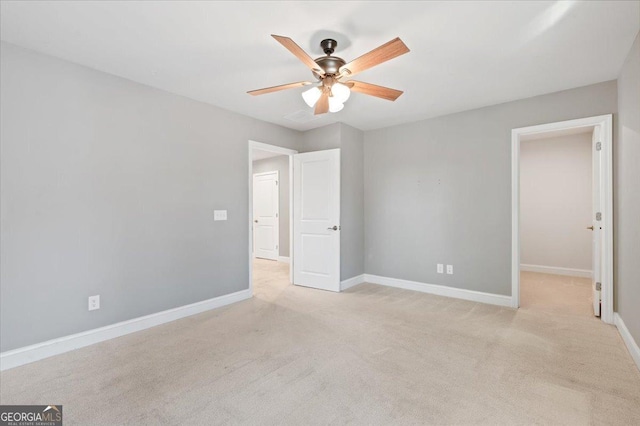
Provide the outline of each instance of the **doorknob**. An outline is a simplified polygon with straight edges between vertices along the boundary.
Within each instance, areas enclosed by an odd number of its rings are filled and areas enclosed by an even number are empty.
[[[590,226],[590,227],[585,228],[588,229],[589,229],[593,231],[594,230],[594,226]]]
[[[258,223],[258,220],[254,220],[255,223]]]
[[[339,227],[338,226],[335,226],[327,228],[329,230],[333,230],[335,231],[339,229]]]

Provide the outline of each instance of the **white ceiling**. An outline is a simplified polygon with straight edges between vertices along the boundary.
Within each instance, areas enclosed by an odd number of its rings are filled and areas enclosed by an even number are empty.
[[[640,25],[640,1],[476,2],[259,2],[77,1],[23,2],[1,1],[1,40],[45,53],[250,116],[302,131],[339,121],[364,130],[373,129],[585,85],[616,78]],[[311,75],[302,63],[269,36],[273,33],[291,37],[314,57],[322,55],[318,42],[329,35],[338,41],[337,55],[350,60],[400,35],[412,52],[357,75],[360,80],[406,91],[395,103],[354,93],[341,112],[313,120],[299,94],[303,88],[251,98],[246,90],[310,79]]]

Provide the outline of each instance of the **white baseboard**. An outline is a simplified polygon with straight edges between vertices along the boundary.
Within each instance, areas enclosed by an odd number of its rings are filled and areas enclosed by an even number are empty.
[[[366,275],[362,274],[361,275],[355,276],[346,280],[340,282],[340,291],[344,291],[352,287],[365,282],[365,276]]]
[[[592,278],[592,271],[588,270],[569,268],[558,267],[538,265],[524,264],[520,264],[520,271],[544,273],[550,274],[588,278]]]
[[[365,274],[365,282],[399,288],[411,290],[448,297],[502,306],[511,307],[511,297],[508,296],[481,292],[439,285],[429,284],[393,278],[384,277],[375,275]]]
[[[630,333],[619,314],[616,311],[614,314],[614,322],[630,354],[639,370],[640,370],[640,348],[638,344]]]
[[[284,256],[279,256],[277,260],[280,262],[286,263],[290,263],[290,257]]]
[[[251,290],[247,289],[237,292],[148,315],[87,331],[0,353],[0,371],[5,370],[80,348],[166,323],[244,300],[252,297]]]

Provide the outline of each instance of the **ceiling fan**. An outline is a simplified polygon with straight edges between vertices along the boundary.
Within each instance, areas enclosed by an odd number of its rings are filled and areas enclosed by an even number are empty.
[[[348,63],[340,57],[332,56],[338,42],[332,39],[324,39],[320,44],[326,56],[321,57],[314,60],[290,38],[276,35],[271,35],[279,42],[305,64],[312,72],[318,83],[308,90],[302,93],[303,100],[311,107],[315,106],[315,115],[341,111],[351,91],[369,95],[392,101],[396,100],[403,92],[398,90],[363,82],[352,80],[346,81],[342,80],[399,56],[410,51],[400,38],[396,38],[361,56]],[[254,96],[315,84],[308,81],[302,81],[250,91],[246,93]]]

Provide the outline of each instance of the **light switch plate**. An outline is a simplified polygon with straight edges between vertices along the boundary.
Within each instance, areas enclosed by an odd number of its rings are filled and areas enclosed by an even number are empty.
[[[453,274],[453,265],[447,265],[447,274]]]
[[[214,221],[226,221],[227,219],[227,210],[214,210]]]
[[[444,265],[442,264],[437,264],[437,273],[441,274],[444,273]]]

